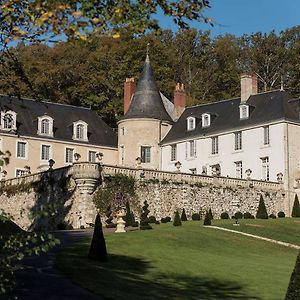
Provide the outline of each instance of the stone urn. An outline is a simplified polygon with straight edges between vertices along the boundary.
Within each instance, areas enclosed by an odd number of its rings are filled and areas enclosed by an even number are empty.
[[[247,169],[245,172],[246,176],[246,179],[249,180],[251,179],[252,170],[251,169]]]
[[[178,162],[174,162],[176,163],[174,164],[176,168],[176,172],[179,173],[180,173],[180,169],[182,164],[181,163],[180,161],[176,161]]]
[[[122,233],[126,232],[125,227],[126,222],[123,219],[123,218],[126,214],[124,209],[120,209],[120,211],[119,209],[116,215],[117,219],[117,225],[115,233]]]
[[[277,174],[277,179],[278,183],[283,183],[283,172],[282,174],[281,172]]]
[[[98,163],[86,162],[74,162],[72,168],[72,176],[75,181],[76,185],[78,189],[81,194],[89,195],[93,193],[96,188],[98,183],[100,179],[100,166]]]

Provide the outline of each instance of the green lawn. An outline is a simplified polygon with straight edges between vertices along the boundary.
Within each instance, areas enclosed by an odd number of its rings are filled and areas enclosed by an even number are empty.
[[[252,220],[246,219],[242,219],[238,220],[241,226],[233,226],[233,223],[235,223],[235,220],[213,220],[211,225],[217,226],[248,233],[265,237],[290,243],[300,245],[300,218],[279,218],[277,219],[270,219],[264,220],[256,219]]]
[[[78,284],[108,299],[187,299],[192,300],[197,299],[264,299],[268,300],[277,299],[284,299],[285,294],[298,251],[255,239],[203,227],[201,222],[184,222],[183,227],[175,227],[169,224],[154,225],[154,230],[128,232],[124,234],[111,234],[106,236],[107,247],[109,254],[109,263],[99,263],[86,259],[90,241],[82,241],[60,252],[57,257],[57,266]]]

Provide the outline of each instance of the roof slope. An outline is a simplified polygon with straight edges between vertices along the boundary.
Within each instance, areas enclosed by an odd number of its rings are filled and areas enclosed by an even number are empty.
[[[36,137],[43,137],[37,134],[38,122],[38,117],[45,115],[52,117],[54,120],[54,137],[49,139],[66,141],[67,142],[75,142],[72,138],[73,132],[73,122],[81,120],[88,124],[88,142],[80,141],[76,141],[76,143],[89,144],[111,147],[117,147],[117,137],[114,131],[93,111],[86,108],[47,102],[41,102],[29,99],[19,99],[14,97],[4,96],[0,96],[0,107],[1,111],[11,110],[17,113],[17,135]]]
[[[123,119],[136,118],[152,118],[160,120],[168,121],[172,122],[172,119],[167,112],[164,105],[159,91],[156,84],[153,71],[151,67],[150,62],[148,55],[147,55],[143,69],[140,77],[138,81],[136,91],[131,102],[130,106]]]
[[[181,140],[213,134],[215,134],[230,130],[238,130],[248,126],[252,126],[269,122],[281,119],[293,120],[299,122],[299,113],[300,103],[299,99],[291,99],[285,91],[272,91],[251,96],[246,103],[250,106],[250,114],[248,119],[240,119],[239,114],[240,98],[233,99],[202,105],[187,108],[160,144],[170,143]],[[202,128],[201,117],[203,113],[211,113],[213,118],[212,117],[211,126]],[[186,119],[190,116],[196,117],[197,123],[195,130],[187,131],[187,123]]]

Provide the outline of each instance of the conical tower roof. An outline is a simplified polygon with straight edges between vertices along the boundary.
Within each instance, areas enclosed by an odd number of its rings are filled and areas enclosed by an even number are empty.
[[[135,118],[152,118],[160,120],[173,122],[165,108],[154,78],[154,74],[150,64],[149,56],[147,55],[144,65],[142,73],[138,81],[136,91],[134,95],[129,108],[127,112],[124,117],[124,119]]]

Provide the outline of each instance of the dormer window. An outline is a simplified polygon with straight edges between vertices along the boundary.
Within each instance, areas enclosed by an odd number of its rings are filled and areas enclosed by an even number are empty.
[[[12,111],[8,111],[6,112],[1,112],[1,128],[4,130],[10,131],[11,130],[16,130],[16,113]]]
[[[187,129],[188,131],[193,130],[195,129],[196,125],[196,119],[193,117],[188,117],[187,120]]]
[[[45,115],[41,117],[38,117],[38,134],[40,135],[49,136],[53,136],[53,118],[52,118],[49,116]]]
[[[247,105],[240,105],[240,119],[248,119],[249,117],[249,106]]]
[[[73,139],[76,140],[88,141],[87,134],[87,130],[88,124],[86,122],[82,121],[76,121],[78,122],[74,122],[73,127]]]
[[[202,127],[209,127],[211,122],[210,114],[206,113],[202,115]]]

